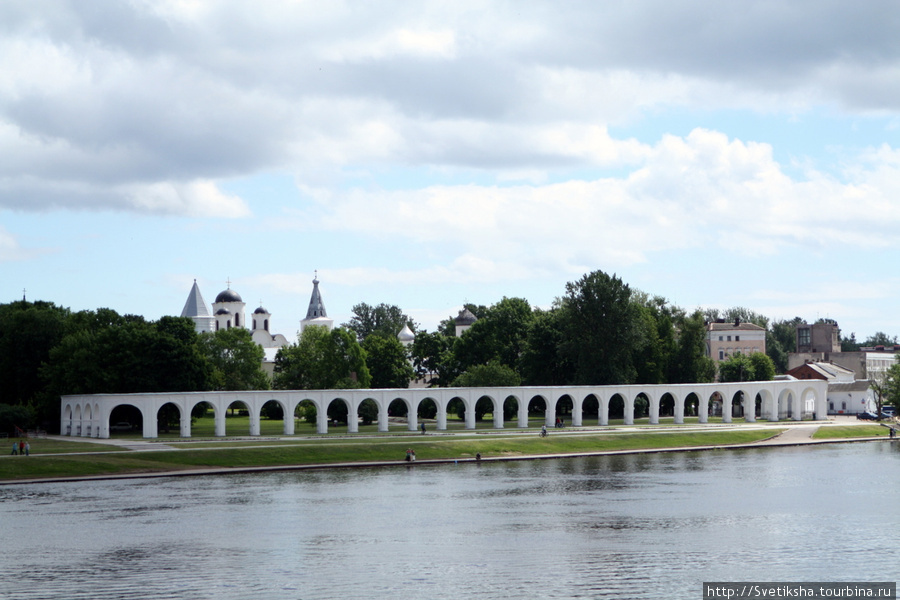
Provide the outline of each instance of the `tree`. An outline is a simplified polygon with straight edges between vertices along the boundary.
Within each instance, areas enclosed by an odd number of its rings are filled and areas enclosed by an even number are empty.
[[[534,319],[534,314],[527,300],[519,298],[504,298],[489,308],[460,338],[454,349],[457,360],[463,369],[493,361],[496,361],[512,369],[516,368],[525,345],[529,326]]]
[[[430,376],[430,386],[447,387],[461,371],[453,349],[458,340],[455,336],[448,336],[440,332],[419,332],[414,340],[411,351],[416,377],[423,379]]]
[[[262,347],[254,342],[249,331],[241,327],[234,327],[213,332],[200,334],[199,341],[201,351],[213,367],[213,390],[257,390],[269,388],[269,377],[262,368],[262,362],[265,356]]]
[[[884,346],[892,346],[898,343],[896,335],[892,337],[883,332],[879,331],[867,339],[862,345],[867,347]]]
[[[775,375],[774,365],[768,356],[760,352],[748,354],[736,353],[728,359],[719,363],[719,381],[726,382],[759,381],[765,381],[773,379]]]
[[[900,411],[900,355],[896,356],[895,364],[891,365],[886,372],[884,377],[881,391],[883,400],[886,404],[893,406]],[[881,413],[881,406],[879,406],[879,416]]]
[[[24,405],[35,400],[44,387],[40,374],[41,365],[49,360],[50,352],[64,336],[70,311],[48,302],[27,302],[23,301],[0,305],[0,397],[0,404]]]
[[[366,352],[359,344],[354,333],[342,328],[336,328],[331,331],[324,327],[312,326],[306,328],[297,343],[282,347],[276,356],[274,387],[278,389],[335,389],[368,388],[372,378],[366,365]]]
[[[524,381],[529,385],[565,385],[571,383],[574,370],[568,357],[562,354],[561,350],[565,336],[564,327],[564,313],[558,305],[548,311],[537,310],[529,327],[519,363],[519,371]]]
[[[766,353],[772,360],[778,373],[783,373],[787,371],[788,367],[788,355],[796,351],[796,327],[806,322],[798,316],[790,320],[777,320],[772,322],[766,332]]]
[[[518,373],[509,367],[496,361],[472,367],[464,372],[455,379],[452,384],[453,387],[513,387],[521,385],[521,379]]]
[[[406,324],[414,333],[418,325],[404,313],[400,307],[383,303],[373,307],[365,303],[359,303],[352,308],[353,316],[349,323],[344,324],[343,327],[354,332],[361,343],[372,334],[376,334],[386,337],[396,337]]]
[[[678,332],[673,356],[670,362],[670,367],[668,379],[668,383],[708,383],[714,380],[716,372],[715,362],[706,353],[706,327],[703,313],[698,310],[689,316],[681,315],[678,321]]]
[[[632,383],[637,375],[633,362],[634,352],[640,341],[640,331],[637,324],[639,316],[636,304],[631,301],[631,288],[619,278],[598,270],[582,277],[578,282],[566,284],[567,293],[562,302],[565,337],[562,343],[562,352],[571,362],[574,368],[574,384],[623,384]]]
[[[407,388],[411,380],[416,376],[409,359],[408,351],[395,336],[386,337],[379,335],[370,335],[362,341],[362,346],[366,353],[366,364],[371,375],[371,387],[376,388]]]
[[[776,371],[774,363],[768,355],[760,352],[755,352],[748,355],[753,368],[754,381],[772,381],[775,377]]]

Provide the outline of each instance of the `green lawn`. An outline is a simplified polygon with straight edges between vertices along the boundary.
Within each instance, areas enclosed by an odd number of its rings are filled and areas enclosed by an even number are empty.
[[[848,426],[838,426],[820,427],[813,435],[813,439],[836,439],[866,437],[887,437],[889,434],[889,429],[880,425],[850,425]]]
[[[402,462],[407,448],[414,449],[419,460],[472,458],[477,452],[486,458],[554,454],[572,454],[616,450],[620,451],[746,443],[772,437],[778,430],[737,430],[704,432],[632,433],[611,434],[599,432],[581,435],[551,435],[544,439],[533,433],[522,435],[431,436],[402,438],[326,440],[317,439],[247,448],[232,444],[216,449],[189,448],[168,451],[99,453],[92,455],[36,455],[25,458],[14,457],[0,458],[0,479],[12,479],[133,473],[168,471],[196,468],[216,468],[341,463],[350,462],[391,461]]]
[[[226,415],[226,437],[234,437],[249,436],[249,416]],[[210,414],[193,422],[191,430],[192,438],[208,438],[215,437],[215,418]],[[377,422],[370,425],[359,425],[357,433],[368,435],[378,434],[385,435],[401,434],[409,430],[406,422],[390,421],[388,433],[379,432]],[[283,420],[260,419],[260,435],[266,437],[283,436]],[[316,425],[297,419],[295,423],[295,436],[317,436]],[[465,422],[448,414],[447,431],[457,432],[465,430]],[[493,415],[487,414],[483,420],[475,422],[475,430],[494,430]],[[181,439],[179,428],[173,428],[168,432],[159,432],[159,438],[169,441]],[[141,432],[112,432],[111,437],[118,439],[141,439]],[[529,416],[528,427],[538,429],[544,422],[543,415],[533,414]],[[347,435],[347,425],[329,425],[328,431],[330,435]],[[584,418],[583,425],[587,427],[599,427],[597,417]],[[517,419],[504,422],[504,429],[515,430],[519,429]],[[660,425],[675,426],[673,417],[660,417],[659,421]],[[609,419],[608,427],[620,427],[625,426],[623,419]],[[634,426],[649,426],[649,417],[634,419]],[[428,432],[436,432],[436,420],[425,420]],[[700,420],[696,417],[686,417],[683,425],[697,425]],[[709,424],[722,423],[721,417],[709,417]],[[566,426],[571,428],[571,417],[565,419]],[[743,419],[735,419],[735,422],[743,422]]]

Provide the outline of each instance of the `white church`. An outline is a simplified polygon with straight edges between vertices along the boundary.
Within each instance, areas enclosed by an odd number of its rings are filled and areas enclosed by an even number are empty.
[[[194,282],[180,316],[192,318],[198,333],[211,332],[234,327],[242,327],[250,330],[253,341],[262,347],[265,353],[264,366],[271,375],[278,349],[290,343],[284,335],[270,333],[271,313],[261,305],[254,310],[249,321],[245,315],[246,304],[238,293],[230,288],[230,280],[227,284],[228,288],[218,294],[210,310],[203,297],[196,280]],[[313,280],[313,289],[306,317],[300,324],[300,334],[310,325],[324,326],[330,331],[333,327],[333,320],[328,317],[319,289],[319,281],[317,275]]]

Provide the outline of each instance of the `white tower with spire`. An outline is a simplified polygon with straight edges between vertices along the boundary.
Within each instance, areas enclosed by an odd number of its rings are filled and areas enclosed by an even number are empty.
[[[195,329],[198,333],[209,332],[213,331],[215,324],[215,320],[205,302],[199,289],[196,279],[195,279],[187,300],[181,314],[182,317],[189,317],[194,321]]]
[[[321,296],[318,286],[319,282],[316,271],[312,282],[314,287],[312,293],[307,313],[306,318],[301,321],[300,333],[302,334],[308,326],[325,326],[330,332],[333,328],[333,319],[328,318]]]

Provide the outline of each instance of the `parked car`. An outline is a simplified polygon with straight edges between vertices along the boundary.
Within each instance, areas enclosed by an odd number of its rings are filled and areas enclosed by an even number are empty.
[[[110,426],[110,431],[131,431],[132,427],[130,423],[126,422],[118,422]]]
[[[887,418],[892,418],[896,416],[896,407],[892,406],[886,406],[882,407],[882,413],[883,415],[887,415]]]
[[[878,420],[878,418],[875,414],[868,412],[857,413],[857,419],[860,420]]]

